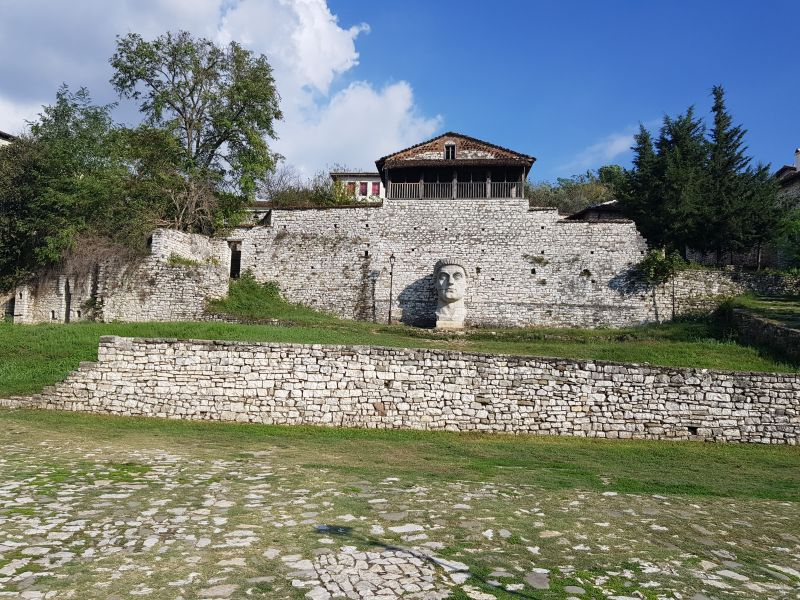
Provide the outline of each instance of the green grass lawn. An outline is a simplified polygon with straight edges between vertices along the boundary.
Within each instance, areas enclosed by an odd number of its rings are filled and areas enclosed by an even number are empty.
[[[731,497],[798,501],[800,497],[800,448],[781,446],[717,444],[639,440],[597,440],[563,437],[382,430],[197,422],[28,410],[0,411],[0,427],[8,432],[20,427],[36,430],[38,437],[92,440],[96,445],[111,444],[139,449],[181,447],[183,451],[224,458],[235,458],[245,452],[274,448],[287,463],[373,481],[389,476],[413,478],[421,482],[468,480],[514,484],[530,484],[550,489],[581,489],[652,494],[664,493],[697,496]]]
[[[283,301],[274,287],[260,285],[250,280],[243,280],[231,286],[230,298],[212,304],[213,310],[253,322],[249,324],[226,323],[83,323],[24,326],[0,323],[0,397],[32,393],[61,380],[82,361],[96,360],[99,337],[105,335],[191,339],[213,339],[301,343],[379,345],[394,347],[438,348],[478,352],[646,363],[657,365],[748,371],[796,372],[799,366],[778,362],[763,352],[728,340],[710,318],[620,329],[477,329],[447,334],[399,325],[391,326],[345,320]],[[290,325],[263,325],[258,320],[277,319]]]
[[[800,297],[758,297],[745,295],[737,298],[733,301],[733,306],[737,308],[743,308],[754,314],[777,322],[789,328],[800,329]]]

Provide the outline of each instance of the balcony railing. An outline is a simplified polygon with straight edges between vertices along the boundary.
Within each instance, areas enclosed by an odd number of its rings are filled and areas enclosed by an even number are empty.
[[[518,181],[512,182],[456,182],[456,198],[463,199],[496,198],[524,198],[524,188],[522,183]],[[393,183],[388,188],[388,199],[442,199],[453,198],[453,183],[449,182],[441,183]]]
[[[439,199],[452,198],[452,183],[423,183],[423,198]]]
[[[518,182],[491,182],[491,198],[520,198],[524,197],[523,184],[517,181]]]

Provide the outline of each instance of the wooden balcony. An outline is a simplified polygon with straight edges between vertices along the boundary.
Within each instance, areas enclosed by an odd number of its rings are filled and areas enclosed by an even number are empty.
[[[436,183],[399,183],[391,182],[387,191],[387,198],[392,199],[451,199],[518,198],[524,198],[524,185],[521,181],[503,182],[455,182],[455,190],[452,182]]]

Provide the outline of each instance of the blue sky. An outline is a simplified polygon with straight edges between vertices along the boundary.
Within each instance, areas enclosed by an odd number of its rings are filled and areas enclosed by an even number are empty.
[[[412,84],[416,103],[421,113],[442,115],[442,130],[458,130],[537,156],[532,177],[548,179],[571,174],[609,162],[629,163],[630,151],[614,155],[641,121],[657,129],[663,115],[679,113],[692,103],[703,116],[710,110],[710,87],[718,82],[725,87],[733,117],[748,129],[747,142],[755,159],[778,166],[792,161],[794,148],[800,145],[800,36],[797,1],[590,1],[548,2],[516,0],[500,2],[407,0],[392,2],[333,0],[328,3],[342,25],[365,21],[371,32],[359,38],[360,64],[342,78],[341,86],[351,77],[380,81],[406,80]]]
[[[108,82],[116,35],[134,31],[150,39],[169,30],[185,29],[223,44],[235,39],[254,52],[265,54],[272,63],[285,117],[277,127],[279,138],[270,144],[289,164],[306,176],[334,165],[374,169],[374,159],[448,130],[458,131],[537,156],[531,178],[552,180],[611,163],[629,164],[631,136],[641,121],[656,131],[664,113],[674,115],[693,103],[702,115],[709,114],[711,86],[718,83],[726,88],[733,117],[750,131],[747,138],[752,156],[776,168],[793,160],[793,149],[800,145],[800,79],[797,75],[800,52],[797,0],[748,1],[732,0],[501,1],[449,0],[242,0],[2,0],[0,8],[0,84],[0,130],[18,134],[45,104],[53,102],[58,85],[87,86],[98,103],[118,100]],[[115,112],[119,121],[130,122],[137,118],[135,106],[127,100]]]

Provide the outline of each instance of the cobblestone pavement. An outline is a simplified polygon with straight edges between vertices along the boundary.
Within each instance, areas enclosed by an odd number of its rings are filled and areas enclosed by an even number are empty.
[[[82,438],[38,439],[31,431],[0,432],[0,598],[148,598],[191,599],[232,598],[474,599],[567,598],[656,599],[797,598],[800,593],[800,530],[797,503],[542,489],[535,486],[388,477],[367,481],[345,471],[288,463],[276,449],[237,453],[176,447],[134,448]]]

